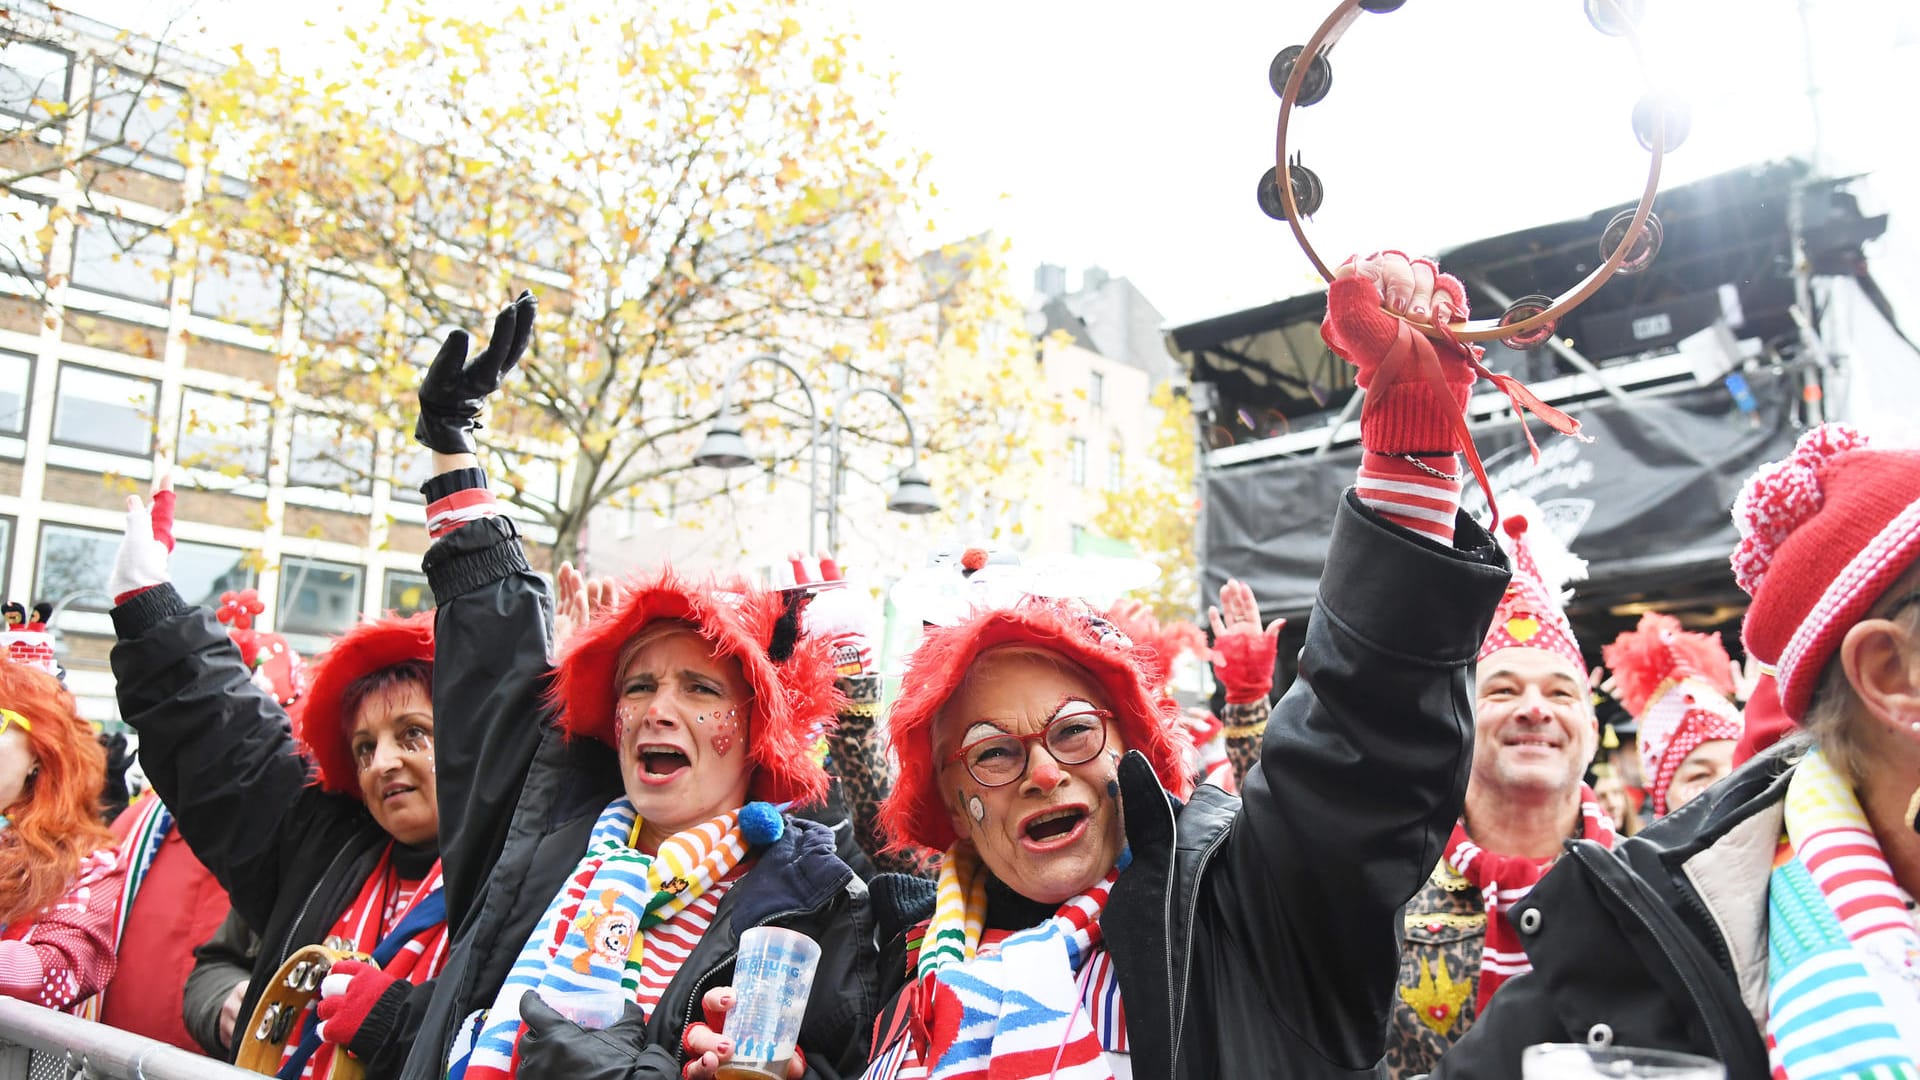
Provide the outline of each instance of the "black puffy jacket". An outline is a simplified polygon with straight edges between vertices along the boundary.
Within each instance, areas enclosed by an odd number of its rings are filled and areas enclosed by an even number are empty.
[[[239,1015],[243,1025],[277,969],[296,949],[321,942],[361,889],[392,838],[372,817],[361,799],[325,791],[309,782],[310,762],[298,753],[282,708],[256,685],[225,627],[207,610],[187,604],[169,584],[133,596],[111,612],[119,639],[110,653],[121,715],[139,735],[139,761],[192,851],[228,891],[234,910],[260,933],[262,943]],[[383,998],[350,1047],[374,1080],[397,1075],[435,986],[430,980]],[[395,865],[412,864],[418,874],[430,868],[435,853],[395,846]]]
[[[434,705],[443,866],[455,943],[403,1076],[424,1080],[443,1076],[449,1050],[463,1020],[492,1004],[516,956],[586,850],[588,835],[602,810],[625,791],[613,750],[593,739],[566,740],[541,697],[548,681],[552,604],[545,583],[529,569],[512,521],[497,516],[470,523],[434,543],[424,562],[437,601]],[[789,817],[786,832],[724,896],[712,922],[644,1025],[644,1041],[599,1040],[568,1080],[608,1077],[678,1080],[683,1065],[680,1040],[706,989],[729,983],[739,932],[759,924],[800,930],[822,944],[822,957],[799,1040],[812,1078],[855,1075],[864,1067],[877,996],[872,923],[865,887],[835,854],[834,833],[824,825]]]
[[[1610,851],[1578,840],[1511,913],[1534,969],[1505,983],[1487,1014],[1439,1061],[1434,1078],[1519,1078],[1524,1047],[1543,1042],[1586,1042],[1694,1053],[1723,1062],[1729,1078],[1767,1077],[1770,1069],[1762,1030],[1767,1002],[1767,892],[1789,780],[1808,743],[1795,738],[1755,758],[1698,797]]]
[[[1472,753],[1473,709],[1469,680],[1475,656],[1508,577],[1503,558],[1486,532],[1460,514],[1455,549],[1444,548],[1377,517],[1349,493],[1337,513],[1328,561],[1301,655],[1299,677],[1273,710],[1260,759],[1247,774],[1240,798],[1205,784],[1184,805],[1170,798],[1138,751],[1120,763],[1121,798],[1132,863],[1116,880],[1101,922],[1118,975],[1135,1077],[1343,1077],[1385,1075],[1380,1066],[1398,971],[1402,905],[1420,888],[1438,859],[1462,806]],[[882,1042],[897,1031],[905,994],[895,997],[878,1026]],[[896,963],[888,973],[896,990],[905,968]]]

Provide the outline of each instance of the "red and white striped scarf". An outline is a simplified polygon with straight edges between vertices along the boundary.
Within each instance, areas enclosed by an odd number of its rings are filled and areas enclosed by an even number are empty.
[[[397,926],[415,904],[441,886],[441,866],[437,860],[419,882],[401,881],[391,859],[394,846],[390,843],[358,894],[338,918],[326,937],[327,943],[371,956],[387,933]],[[444,921],[412,937],[383,968],[385,973],[417,986],[438,974],[445,962],[449,943]],[[327,1076],[336,1047],[323,1042],[307,1061],[301,1073],[302,1080]],[[314,1004],[310,1004],[296,1020],[281,1061],[283,1069],[299,1047],[298,1033],[305,1031]]]
[[[1506,979],[1532,969],[1517,932],[1506,917],[1514,904],[1525,898],[1532,888],[1554,863],[1558,856],[1543,859],[1504,855],[1484,850],[1470,839],[1463,819],[1457,822],[1443,856],[1444,862],[1481,892],[1487,917],[1482,963],[1476,990],[1476,1013],[1483,1013],[1491,997]],[[1580,790],[1581,839],[1596,841],[1611,850],[1618,838],[1613,824],[1600,807],[1592,790],[1583,783]]]

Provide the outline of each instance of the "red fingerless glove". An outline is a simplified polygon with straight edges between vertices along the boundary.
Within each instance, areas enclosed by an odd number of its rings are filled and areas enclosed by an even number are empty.
[[[1278,638],[1255,629],[1231,631],[1216,637],[1211,655],[1215,675],[1223,687],[1228,704],[1246,704],[1266,701],[1271,693]]]
[[[373,964],[354,960],[342,960],[335,963],[323,983],[316,1012],[320,1023],[319,1034],[323,1041],[349,1048],[369,1017],[389,992],[396,990],[403,994],[407,985]],[[345,976],[344,987],[335,978]]]
[[[1334,281],[1329,290],[1328,314],[1322,325],[1322,338],[1333,351],[1357,367],[1357,384],[1369,392],[1362,413],[1362,445],[1381,454],[1447,454],[1456,450],[1455,419],[1461,415],[1477,375],[1470,364],[1478,358],[1478,350],[1435,341],[1382,309],[1382,297],[1372,279],[1357,274]],[[1464,318],[1469,310],[1463,287],[1453,276],[1435,273],[1435,303],[1444,295],[1453,306],[1453,318]]]

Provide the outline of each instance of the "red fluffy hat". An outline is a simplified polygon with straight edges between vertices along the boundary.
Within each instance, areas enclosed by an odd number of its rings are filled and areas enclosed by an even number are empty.
[[[895,848],[921,847],[944,852],[957,839],[937,781],[938,765],[932,757],[936,718],[981,654],[998,646],[1026,646],[1053,653],[1084,669],[1101,689],[1129,748],[1144,754],[1164,788],[1183,798],[1192,785],[1183,761],[1180,739],[1172,727],[1175,705],[1151,692],[1147,679],[1154,656],[1085,605],[1075,601],[1029,597],[1012,606],[978,610],[959,625],[930,627],[906,665],[901,696],[893,703],[888,718],[889,740],[901,769],[893,789],[880,809],[881,824]]]
[[[1650,613],[1643,615],[1635,630],[1624,633],[1602,649],[1605,663],[1615,676],[1621,703],[1639,722],[1638,745],[1656,816],[1667,813],[1666,792],[1679,765],[1703,742],[1740,739],[1742,732],[1741,714],[1731,701],[1730,659],[1718,636],[1684,631],[1678,620],[1669,615]]]
[[[616,607],[594,619],[563,648],[548,698],[559,714],[561,727],[572,737],[591,737],[613,747],[619,659],[626,643],[655,620],[674,619],[691,622],[719,655],[737,660],[752,693],[747,742],[748,758],[755,770],[750,796],[757,800],[807,804],[825,797],[829,778],[810,750],[819,730],[833,722],[841,704],[830,643],[801,633],[801,590],[765,590],[738,579],[690,581],[668,569],[630,584]]]
[[[1152,656],[1143,661],[1149,686],[1163,694],[1172,680],[1173,667],[1182,655],[1206,656],[1208,650],[1207,635],[1195,624],[1181,620],[1160,621],[1143,602],[1136,599],[1122,599],[1113,604],[1105,614],[1105,618],[1137,645],[1145,647]]]
[[[408,661],[433,661],[433,612],[427,611],[404,618],[390,617],[362,622],[334,639],[330,647],[311,664],[308,689],[291,711],[295,736],[307,746],[318,766],[320,786],[329,791],[359,796],[358,772],[352,755],[346,717],[342,715],[343,694],[359,678]]]
[[[1544,526],[1544,517],[1532,501],[1511,493],[1500,498],[1510,508],[1496,537],[1512,559],[1512,575],[1477,657],[1480,661],[1498,650],[1515,647],[1540,649],[1568,660],[1583,675],[1587,668],[1563,607],[1567,583],[1584,578],[1587,567]]]
[[[1787,459],[1761,467],[1734,503],[1734,520],[1742,538],[1731,560],[1737,582],[1754,599],[1742,627],[1747,651],[1776,668],[1781,706],[1796,722],[1802,719],[1819,679],[1843,637],[1920,557],[1920,451],[1873,450],[1864,434],[1846,425],[1828,424],[1805,433]]]

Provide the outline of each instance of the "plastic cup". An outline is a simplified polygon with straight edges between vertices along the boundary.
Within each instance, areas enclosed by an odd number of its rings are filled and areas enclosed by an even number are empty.
[[[788,1063],[794,1053],[820,955],[820,945],[802,933],[777,927],[754,927],[742,933],[733,975],[736,1003],[725,1019],[724,1033],[734,1045],[731,1060],[718,1071],[722,1080],[786,1080]]]
[[[623,1017],[628,995],[619,989],[600,991],[558,991],[547,989],[538,992],[542,1000],[561,1015],[588,1030],[602,1030],[610,1027]]]
[[[1599,1047],[1577,1044],[1539,1044],[1525,1048],[1522,1058],[1522,1080],[1726,1080],[1725,1066],[1708,1058],[1674,1052],[1626,1047]]]

